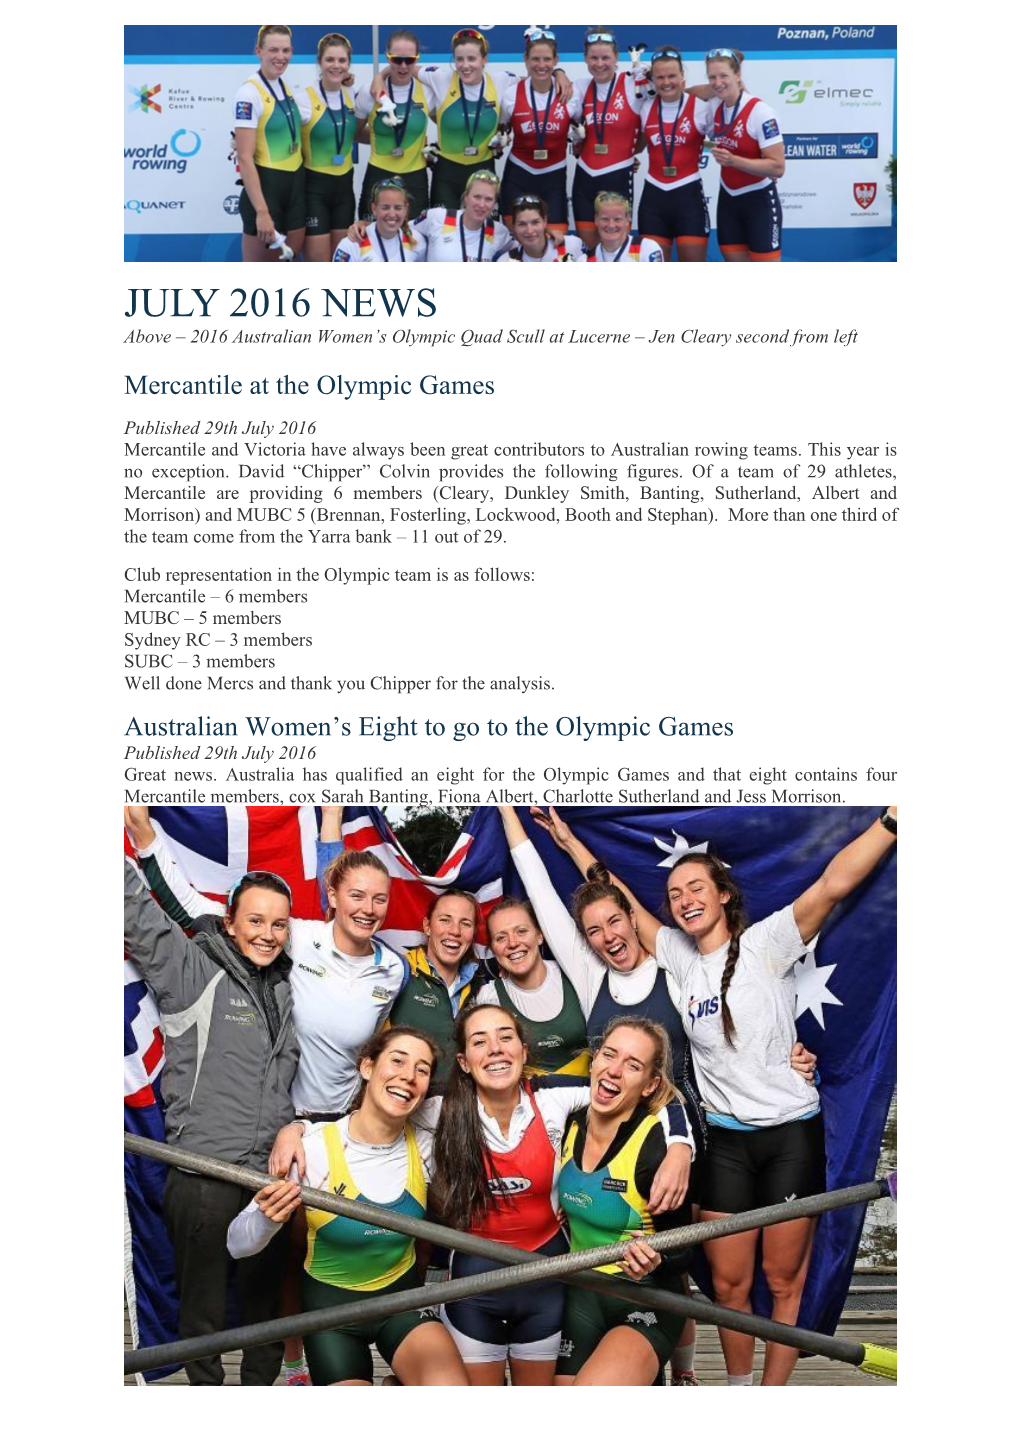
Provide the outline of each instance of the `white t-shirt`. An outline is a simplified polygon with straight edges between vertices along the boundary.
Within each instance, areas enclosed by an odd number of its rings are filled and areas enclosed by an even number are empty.
[[[791,905],[748,928],[740,937],[740,952],[727,995],[735,1030],[733,1047],[728,1045],[723,1032],[720,985],[729,943],[704,956],[698,950],[696,942],[679,929],[663,927],[657,935],[657,960],[680,985],[685,999],[681,1012],[706,1110],[758,1127],[774,1126],[813,1114],[819,1107],[818,1089],[792,1069],[789,1058],[796,1041],[796,983],[792,967],[807,949],[800,935]]]
[[[556,245],[548,239],[544,254],[537,259],[525,253],[515,240],[510,249],[497,258],[499,262],[523,262],[540,263],[561,262],[562,258],[558,255]],[[586,250],[578,237],[569,236],[565,237],[566,261],[579,262],[585,260]]]
[[[410,241],[403,233],[388,241],[379,236],[376,223],[372,222],[368,225],[366,238],[370,245],[366,250],[358,242],[345,237],[337,248],[333,258],[334,262],[388,263],[419,262],[425,259],[427,247],[424,241],[420,240],[412,227]]]
[[[457,211],[455,224],[447,228],[447,211],[441,208],[429,209],[413,228],[428,244],[427,261],[462,263],[466,259],[470,262],[494,262],[512,243],[511,234],[501,222],[496,220],[488,237],[482,229],[473,231],[462,227],[463,210]]]
[[[693,125],[697,133],[704,138],[710,127],[712,109],[708,103],[694,97]],[[700,170],[692,174],[675,180],[658,180],[649,173],[645,175],[645,182],[661,190],[670,191],[700,180]],[[688,101],[685,93],[678,102],[662,102],[661,123],[669,135],[677,118],[679,109]],[[648,143],[648,120],[653,117],[659,123],[658,97],[653,96],[646,101],[642,111],[641,121]],[[653,137],[658,141],[657,129]]]
[[[759,100],[751,112],[749,120],[740,118],[741,113],[747,109],[749,101],[755,97],[744,91],[737,105],[736,120],[733,110],[724,108],[721,100],[714,100],[708,103],[709,114],[707,134],[712,136],[716,125],[725,133],[733,126],[735,132],[746,125],[746,132],[762,150],[783,142],[779,119],[770,106]],[[741,195],[767,188],[775,182],[769,177],[764,177],[759,181],[735,190],[721,182],[728,194]]]
[[[235,129],[256,129],[264,109],[264,103],[258,89],[251,81],[247,81],[240,87],[235,99],[235,113],[233,125]],[[311,102],[305,86],[293,88],[285,81],[287,93],[294,99],[302,125],[311,119]],[[279,103],[283,98],[280,79],[275,79],[266,87]]]
[[[554,963],[546,962],[546,975],[541,985],[530,990],[522,989],[509,977],[502,978],[507,993],[515,1008],[527,1019],[536,1022],[546,1022],[555,1019],[563,1009],[563,982],[561,970]],[[477,1004],[500,1006],[500,1002],[495,983],[487,982],[478,993]]]

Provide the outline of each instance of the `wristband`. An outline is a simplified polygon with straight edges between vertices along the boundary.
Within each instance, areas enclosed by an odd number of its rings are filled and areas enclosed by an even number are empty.
[[[897,818],[891,815],[888,807],[880,818],[881,825],[895,837],[897,834]]]

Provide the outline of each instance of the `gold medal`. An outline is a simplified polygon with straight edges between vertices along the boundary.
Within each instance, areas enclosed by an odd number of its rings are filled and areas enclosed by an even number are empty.
[[[665,178],[675,178],[678,172],[678,168],[674,166],[665,166],[663,169],[663,174]]]
[[[606,144],[596,144],[594,147],[594,154],[602,156],[609,154],[609,146]]]
[[[548,149],[536,149],[533,153],[535,160],[542,161],[548,160],[549,156],[549,152]]]

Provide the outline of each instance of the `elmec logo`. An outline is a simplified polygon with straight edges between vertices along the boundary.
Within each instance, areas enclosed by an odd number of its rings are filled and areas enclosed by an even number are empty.
[[[139,88],[127,87],[129,94],[137,98],[128,104],[128,111],[141,110],[144,115],[151,112],[162,113],[162,108],[160,104],[155,102],[154,97],[161,92],[162,87],[161,84],[153,86],[143,86]]]
[[[796,79],[783,81],[780,86],[779,91],[780,96],[785,98],[787,104],[800,104],[804,102],[808,93],[808,88],[815,83],[811,80],[803,83]]]

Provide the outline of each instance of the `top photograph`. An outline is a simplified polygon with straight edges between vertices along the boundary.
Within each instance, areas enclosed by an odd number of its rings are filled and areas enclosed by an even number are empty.
[[[124,260],[369,263],[638,263],[896,261],[897,255],[896,169],[897,33],[895,25],[690,25],[649,18],[608,25],[417,25],[411,24],[290,25],[130,25],[125,27]]]

